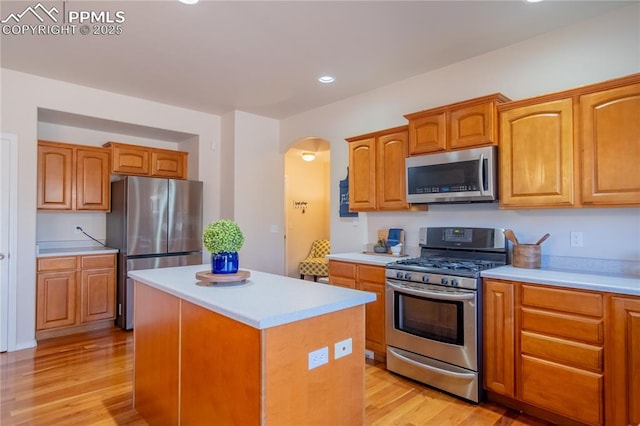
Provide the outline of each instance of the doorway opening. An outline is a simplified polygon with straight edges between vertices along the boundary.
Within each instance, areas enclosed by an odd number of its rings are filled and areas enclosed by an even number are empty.
[[[299,263],[309,254],[313,242],[317,240],[329,240],[330,234],[330,143],[322,138],[308,137],[295,142],[285,155],[285,267],[286,275],[290,277],[300,277],[298,270]]]

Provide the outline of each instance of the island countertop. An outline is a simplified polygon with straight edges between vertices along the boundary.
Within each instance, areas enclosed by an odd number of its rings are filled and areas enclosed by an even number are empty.
[[[127,274],[135,280],[255,328],[264,329],[376,301],[376,295],[372,293],[324,284],[257,271],[249,270],[250,276],[245,282],[233,283],[221,283],[208,286],[199,285],[195,273],[210,270],[210,264],[131,271]]]

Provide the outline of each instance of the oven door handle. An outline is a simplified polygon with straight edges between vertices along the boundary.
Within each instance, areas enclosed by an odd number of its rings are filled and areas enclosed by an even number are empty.
[[[387,285],[393,289],[397,291],[423,297],[428,296],[437,299],[452,301],[460,301],[471,300],[476,297],[475,292],[472,291],[463,293],[449,294],[441,292],[420,291],[402,287],[393,284],[393,281],[387,279]]]
[[[445,375],[453,378],[465,380],[471,380],[475,379],[476,375],[472,373],[461,373],[453,372],[435,367],[415,361],[396,352],[392,350],[391,353],[393,356],[398,358],[416,367],[434,372],[438,374]]]

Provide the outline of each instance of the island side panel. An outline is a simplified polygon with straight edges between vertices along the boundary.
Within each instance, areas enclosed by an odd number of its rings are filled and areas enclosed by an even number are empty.
[[[178,398],[179,390],[179,347],[180,299],[139,282],[135,282],[134,311],[134,406],[149,424],[177,425],[179,416]]]
[[[351,308],[263,330],[263,348],[265,359],[264,375],[265,425],[314,425],[351,426],[364,424],[364,328],[365,312],[364,305]],[[308,368],[308,353],[324,347],[328,348],[328,363],[310,370]],[[348,338],[352,338],[352,353],[336,360],[334,345]]]
[[[216,424],[223,425],[260,425],[261,360],[260,335],[259,330],[188,302],[182,299],[181,354],[181,425],[192,425]]]

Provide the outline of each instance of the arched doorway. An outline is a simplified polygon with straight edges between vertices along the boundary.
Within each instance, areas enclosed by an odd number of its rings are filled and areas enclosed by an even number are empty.
[[[292,277],[299,277],[297,264],[307,256],[313,240],[330,238],[330,143],[324,139],[312,137],[308,137],[295,142],[285,155],[285,267],[286,275]]]

